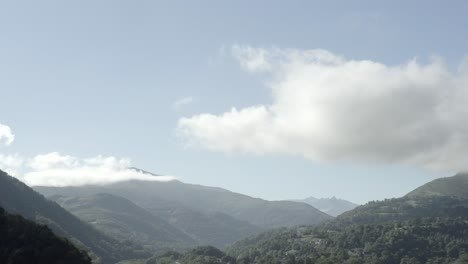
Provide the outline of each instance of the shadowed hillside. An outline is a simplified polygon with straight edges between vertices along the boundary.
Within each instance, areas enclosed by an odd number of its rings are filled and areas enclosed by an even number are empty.
[[[85,252],[78,249],[71,243],[65,239],[57,237],[50,229],[45,226],[36,224],[20,216],[7,214],[4,209],[0,207],[0,263],[5,264],[10,264],[45,263],[52,264],[59,263],[66,264],[91,264],[91,259]]]

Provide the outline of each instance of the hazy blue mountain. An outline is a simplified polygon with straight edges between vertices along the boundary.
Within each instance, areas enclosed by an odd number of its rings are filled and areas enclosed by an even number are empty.
[[[82,264],[91,264],[91,258],[83,251],[78,249],[71,243],[67,240],[56,236],[48,227],[37,224],[18,215],[12,215],[7,213],[4,209],[0,207],[0,263],[4,264],[27,263],[46,263],[53,264],[57,263]]]
[[[125,197],[145,209],[165,215],[168,211],[181,206],[193,210],[206,213],[212,213],[219,212],[262,228],[271,228],[285,226],[292,226],[308,224],[317,224],[332,217],[311,206],[306,204],[289,201],[268,201],[236,193],[220,188],[183,183],[179,181],[164,182],[131,180],[131,181],[121,182],[103,186],[67,187],[62,188],[56,187],[35,187],[36,190],[48,196],[53,194],[80,196],[98,193],[108,193]]]
[[[417,188],[411,192],[407,194],[408,197],[421,196],[451,196],[464,198],[468,198],[468,173],[458,173],[457,175],[450,177],[440,178],[432,181]]]
[[[335,197],[329,198],[317,198],[311,197],[307,198],[293,201],[299,202],[303,202],[308,204],[314,207],[327,214],[335,217],[345,212],[353,209],[358,206],[358,205],[346,200],[340,199]]]
[[[75,244],[83,248],[87,249],[92,257],[104,263],[114,263],[119,260],[147,255],[142,252],[136,252],[134,245],[125,245],[110,237],[105,235],[98,231],[90,225],[82,221],[64,209],[56,203],[47,199],[20,181],[8,175],[4,172],[0,170],[0,206],[9,212],[20,215],[35,222],[47,225],[58,235],[67,237]]]
[[[170,249],[181,249],[196,246],[197,242],[188,235],[179,229],[173,226],[163,219],[154,215],[124,198],[109,194],[100,194],[78,197],[54,196],[48,198],[55,201],[70,212],[107,234],[119,240],[132,240],[149,249],[153,252]]]

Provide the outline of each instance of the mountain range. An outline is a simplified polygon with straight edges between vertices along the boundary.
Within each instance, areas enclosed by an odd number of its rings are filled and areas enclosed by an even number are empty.
[[[35,186],[35,190],[57,201],[65,208],[85,221],[108,233],[113,233],[107,228],[102,226],[102,221],[96,221],[97,212],[107,211],[106,218],[110,218],[109,208],[102,209],[102,203],[98,204],[96,199],[98,194],[108,194],[107,199],[125,199],[127,204],[132,203],[134,207],[139,207],[141,212],[145,211],[181,231],[190,238],[184,241],[193,241],[199,245],[210,244],[221,248],[244,237],[269,229],[284,226],[288,227],[307,224],[318,224],[332,217],[307,204],[288,201],[268,201],[236,193],[220,188],[189,184],[178,181],[164,182],[131,180],[107,185],[89,185],[77,187],[53,187]],[[140,170],[138,171],[157,177],[159,176]],[[113,216],[114,221],[118,212],[114,211]]]
[[[18,180],[0,171],[0,205],[9,212],[21,215],[35,222],[49,226],[57,235],[66,237],[77,246],[87,250],[95,263],[114,263],[121,260],[144,257],[167,250],[182,250],[199,245],[212,245],[222,248],[238,240],[268,229],[284,226],[294,226],[306,224],[318,224],[332,217],[306,204],[287,201],[278,201],[272,202],[231,192],[224,189],[183,183],[179,181],[166,182],[140,181],[133,180],[106,185],[90,185],[78,187],[37,187],[33,190]],[[43,193],[47,198],[35,191]],[[140,170],[141,173],[150,173]]]
[[[66,250],[73,256],[86,262],[86,256],[80,257],[80,249],[85,249],[95,263],[152,263],[245,263],[387,263],[391,264],[412,263],[467,263],[468,259],[468,197],[467,192],[468,174],[460,173],[452,177],[441,178],[423,185],[402,197],[370,202],[341,213],[336,210],[357,205],[340,199],[319,199],[311,198],[300,201],[268,201],[228,191],[224,189],[184,183],[179,181],[164,182],[131,180],[107,185],[90,185],[75,187],[54,187],[36,186],[34,190],[0,170],[0,204],[7,212],[20,215],[39,224],[46,225],[58,236],[65,237],[79,248],[76,252],[72,247]],[[323,210],[334,208],[335,219],[305,202],[314,203]],[[211,246],[201,246],[210,245],[225,249],[225,253]],[[159,177],[142,170],[137,171]]]

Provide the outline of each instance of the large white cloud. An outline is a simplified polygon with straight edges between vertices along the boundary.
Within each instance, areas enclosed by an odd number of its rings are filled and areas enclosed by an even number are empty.
[[[227,152],[241,152],[261,154],[276,153],[299,155],[314,161],[346,161],[408,163],[437,169],[460,170],[468,168],[468,69],[465,62],[455,71],[450,71],[441,59],[434,58],[430,63],[422,64],[413,59],[401,65],[390,65],[368,60],[349,60],[324,50],[266,49],[237,46],[232,51],[241,66],[251,73],[263,73],[271,90],[273,100],[270,104],[253,106],[241,109],[234,108],[222,114],[205,113],[179,120],[178,131],[189,142],[211,150]]]
[[[0,123],[0,142],[3,140],[6,146],[10,145],[14,140],[15,138],[15,136],[12,132],[11,128],[8,126]]]
[[[101,156],[85,159],[81,159],[67,155],[60,155],[57,151],[42,155],[38,155],[32,158],[26,159],[18,155],[4,155],[0,154],[0,169],[4,170],[31,186],[54,186],[58,187],[67,186],[78,186],[94,184],[101,185],[130,180],[159,181],[170,181],[176,178],[172,176],[156,176],[131,168],[131,163],[129,159],[120,159],[113,157],[105,157]]]

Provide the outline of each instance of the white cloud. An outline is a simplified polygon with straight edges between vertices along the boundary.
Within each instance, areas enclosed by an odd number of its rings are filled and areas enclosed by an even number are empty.
[[[129,159],[120,159],[113,157],[105,157],[101,156],[85,159],[81,159],[67,155],[61,155],[56,152],[40,155],[26,160],[18,155],[0,155],[0,168],[31,186],[54,186],[58,187],[67,186],[78,186],[94,184],[101,185],[130,180],[157,181],[170,181],[176,178],[172,176],[153,176],[131,168],[131,163]],[[24,171],[24,173],[18,173],[19,170]]]
[[[23,165],[24,161],[24,160],[20,155],[16,154],[0,154],[0,169],[4,170],[6,172],[10,175],[14,176],[19,175],[19,171]]]
[[[42,155],[38,155],[33,158],[28,162],[28,166],[33,170],[37,171],[41,171],[59,167],[61,168],[66,167],[75,167],[79,166],[79,162],[77,158],[67,155],[63,155],[63,156],[56,152],[51,153]]]
[[[194,102],[196,100],[193,97],[189,96],[188,97],[184,97],[177,100],[172,104],[173,109],[177,110],[184,106],[188,105]]]
[[[232,51],[242,67],[249,72],[266,74],[273,99],[272,103],[236,109],[217,115],[206,113],[179,120],[178,131],[188,142],[212,150],[226,152],[242,152],[260,154],[276,153],[298,155],[314,161],[347,161],[405,163],[438,169],[459,170],[466,169],[468,162],[468,63],[464,62],[456,72],[451,72],[443,62],[437,58],[426,64],[418,63],[415,59],[400,65],[391,66],[368,60],[349,60],[324,50],[264,49],[235,46]]]
[[[11,129],[9,126],[5,125],[4,125],[0,123],[0,141],[4,140],[5,141],[5,145],[9,146],[14,140],[15,139],[15,135],[13,134]]]

